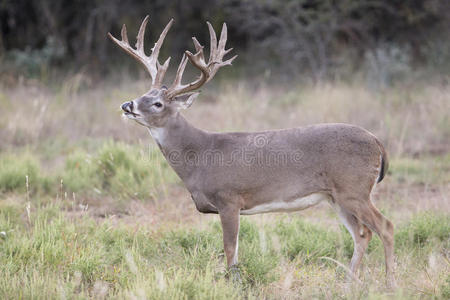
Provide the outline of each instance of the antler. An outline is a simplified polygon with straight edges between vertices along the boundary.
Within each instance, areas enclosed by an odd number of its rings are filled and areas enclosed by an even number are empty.
[[[170,99],[177,95],[182,94],[198,89],[204,84],[212,79],[220,67],[227,65],[231,65],[232,61],[237,57],[237,55],[223,62],[223,57],[234,48],[231,48],[225,51],[225,46],[227,39],[227,27],[225,23],[223,24],[219,42],[217,42],[217,38],[214,30],[211,24],[207,22],[210,35],[210,54],[208,62],[206,64],[202,46],[195,37],[192,38],[196,51],[195,55],[188,51],[185,51],[177,71],[175,79],[173,83],[169,88],[167,94]],[[187,59],[197,68],[201,71],[200,77],[196,80],[188,84],[182,84],[181,81],[187,63]]]
[[[145,66],[152,79],[152,88],[160,88],[165,74],[169,65],[170,57],[161,65],[158,60],[159,52],[168,31],[173,23],[173,19],[171,19],[164,29],[155,45],[152,49],[152,52],[150,56],[146,56],[144,50],[144,40],[145,28],[150,17],[147,14],[141,25],[137,36],[136,49],[132,48],[129,43],[127,34],[126,25],[124,24],[121,31],[121,36],[122,40],[118,40],[110,33],[107,34],[111,39],[114,42],[126,52],[128,53]]]

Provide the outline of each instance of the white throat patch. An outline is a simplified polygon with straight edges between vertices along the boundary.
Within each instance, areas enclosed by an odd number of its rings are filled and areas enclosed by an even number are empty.
[[[158,128],[154,127],[149,129],[151,135],[155,140],[157,142],[162,145],[164,143],[165,135],[165,129],[163,128]]]

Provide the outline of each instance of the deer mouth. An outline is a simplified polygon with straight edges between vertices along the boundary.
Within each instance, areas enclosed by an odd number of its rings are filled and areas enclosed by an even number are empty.
[[[140,115],[136,113],[127,111],[125,111],[124,114],[125,116],[135,118],[140,117]]]

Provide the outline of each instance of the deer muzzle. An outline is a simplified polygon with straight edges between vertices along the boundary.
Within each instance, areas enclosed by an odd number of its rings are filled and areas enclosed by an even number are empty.
[[[122,110],[125,112],[132,113],[133,107],[133,102],[131,101],[127,102],[126,102],[121,105]]]

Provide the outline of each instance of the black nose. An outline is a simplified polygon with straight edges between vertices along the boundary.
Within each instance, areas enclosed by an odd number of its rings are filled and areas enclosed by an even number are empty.
[[[133,108],[133,103],[134,102],[131,101],[123,103],[121,107],[122,109],[123,110],[127,112],[131,112]]]

